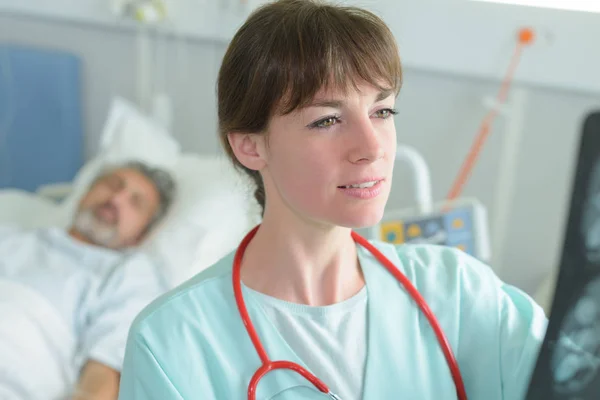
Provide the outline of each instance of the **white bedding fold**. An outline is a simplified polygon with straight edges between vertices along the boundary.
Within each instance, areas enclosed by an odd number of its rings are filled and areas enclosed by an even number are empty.
[[[22,285],[0,278],[0,400],[52,400],[64,398],[76,378],[72,369],[75,345],[75,339],[63,320],[51,304],[43,297],[34,291]]]

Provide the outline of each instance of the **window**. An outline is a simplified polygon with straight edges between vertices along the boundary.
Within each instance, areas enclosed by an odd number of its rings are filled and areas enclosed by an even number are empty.
[[[595,12],[600,13],[600,0],[475,0],[477,1],[481,1],[506,4],[538,7],[587,12]]]

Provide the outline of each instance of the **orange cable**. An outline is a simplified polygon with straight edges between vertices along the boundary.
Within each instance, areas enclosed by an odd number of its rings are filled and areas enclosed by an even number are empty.
[[[447,202],[446,207],[449,208],[451,202],[460,196],[464,187],[468,180],[486,141],[490,133],[492,124],[497,116],[499,106],[505,102],[521,57],[523,48],[534,40],[534,32],[528,28],[522,28],[519,33],[519,39],[506,74],[496,98],[496,106],[490,110],[483,120],[478,133],[475,138],[470,150],[465,159],[453,184],[446,198]]]

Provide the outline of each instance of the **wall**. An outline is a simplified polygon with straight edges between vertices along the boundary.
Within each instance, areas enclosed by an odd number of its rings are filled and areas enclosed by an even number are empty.
[[[455,73],[495,80],[501,76],[514,46],[518,29],[524,26],[532,26],[537,32],[536,44],[527,52],[517,76],[519,80],[533,85],[600,93],[600,55],[597,51],[597,39],[600,35],[600,14],[527,7],[467,0],[343,0],[342,3],[356,4],[373,10],[384,18],[398,38],[406,65],[420,69]],[[228,41],[250,11],[267,0],[179,0],[175,2],[168,1],[172,22],[167,29],[191,37],[213,40]],[[73,21],[130,29],[132,25],[117,18],[109,12],[109,5],[115,1],[97,0],[57,0],[50,2],[43,0],[0,0],[0,11],[41,15],[58,20]]]
[[[128,30],[110,30],[98,25],[93,26],[0,13],[0,41],[69,51],[80,56],[83,61],[83,83],[84,115],[86,138],[86,155],[90,156],[95,152],[112,97],[118,95],[137,102],[137,94],[136,32]],[[215,82],[218,66],[224,50],[224,44],[206,41],[159,39],[153,43],[158,49],[159,54],[164,55],[165,74],[160,74],[156,82],[157,89],[164,89],[174,98],[174,133],[184,147],[192,151],[207,153],[216,151],[218,144],[214,136],[216,130]]]
[[[588,109],[600,108],[598,97],[581,90],[566,90],[533,85],[525,123],[525,134],[518,162],[519,174],[510,222],[512,228],[503,253],[504,265],[498,267],[502,277],[532,292],[542,276],[555,266],[562,242],[562,225],[569,196],[570,183],[580,125]],[[405,83],[398,105],[397,129],[399,141],[415,146],[426,156],[432,170],[435,199],[441,199],[445,195],[485,112],[482,103],[482,97],[495,93],[498,82],[450,72],[441,73],[434,68],[414,68],[408,62]],[[20,16],[0,14],[0,40],[73,51],[84,59],[84,90],[87,155],[93,155],[112,95],[120,95],[136,100],[136,32],[129,30],[108,30],[102,27],[42,20]],[[167,46],[167,80],[156,83],[172,95],[175,107],[174,134],[187,150],[208,153],[217,151],[214,89],[218,66],[224,50],[224,43],[204,40],[180,40]],[[493,211],[496,197],[496,179],[500,168],[498,150],[501,144],[504,122],[498,121],[465,194],[478,197]],[[403,54],[416,61],[415,50],[420,42],[425,49],[423,54],[431,53],[427,48],[437,40],[444,44],[446,32],[434,35],[432,31],[434,22],[444,26],[443,20],[434,15],[428,20],[422,19],[429,38],[400,37]],[[398,170],[389,207],[404,207],[412,203],[410,179],[403,170]],[[507,62],[505,55],[496,55],[497,71],[500,76]],[[415,25],[419,21],[405,17],[403,22]],[[480,49],[475,47],[469,55],[477,58]],[[505,46],[508,54],[511,46]]]
[[[517,75],[519,81],[538,86],[594,93],[600,93],[600,54],[597,50],[596,38],[600,37],[600,14],[490,3],[468,0],[435,0],[401,1],[387,0],[383,2],[372,1],[374,9],[380,12],[386,19],[399,39],[405,59],[414,68],[463,74],[494,79],[502,77],[515,43],[518,30],[524,26],[531,26],[537,33],[537,41],[525,53]]]

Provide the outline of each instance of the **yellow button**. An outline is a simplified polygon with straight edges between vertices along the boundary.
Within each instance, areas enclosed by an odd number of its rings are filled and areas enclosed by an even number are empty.
[[[464,222],[462,219],[458,218],[457,218],[455,219],[454,219],[452,224],[454,229],[460,229],[464,227]]]
[[[462,245],[457,245],[456,248],[462,251],[466,251],[466,245],[460,244]]]
[[[404,224],[400,221],[390,221],[382,223],[380,228],[381,240],[389,243],[396,244],[400,244],[404,243]]]
[[[410,225],[407,231],[409,237],[413,238],[421,235],[421,229],[418,225],[414,224],[413,224],[411,225]]]

